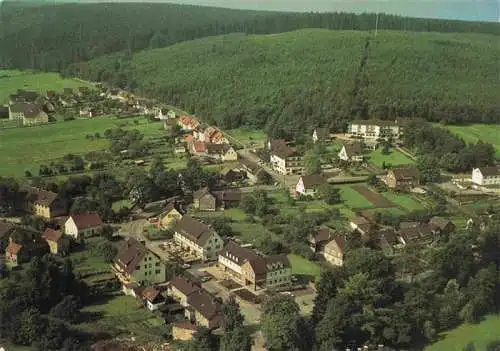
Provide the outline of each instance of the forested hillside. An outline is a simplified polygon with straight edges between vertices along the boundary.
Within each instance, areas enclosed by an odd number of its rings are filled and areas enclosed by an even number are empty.
[[[161,99],[195,113],[226,128],[234,128],[244,124],[260,127],[267,125],[272,134],[292,134],[315,125],[328,125],[340,129],[347,119],[358,117],[393,118],[399,116],[418,116],[435,121],[498,121],[500,109],[498,98],[500,69],[500,49],[497,36],[469,34],[413,33],[380,30],[376,39],[369,32],[308,29],[288,33],[269,35],[251,35],[237,34],[200,39],[133,55],[119,54],[71,66],[68,72],[92,80],[106,81],[113,85],[132,89],[141,94]]]
[[[71,63],[95,58],[105,54],[127,50],[133,52],[145,49],[162,47],[187,40],[209,36],[239,32],[250,34],[260,34],[277,33],[306,28],[322,28],[346,30],[372,30],[376,24],[375,14],[319,13],[284,13],[261,11],[235,10],[216,8],[159,3],[92,3],[82,4],[74,3],[54,5],[33,6],[33,3],[11,2],[7,1],[0,4],[0,66],[11,68],[34,68],[48,70],[61,70]],[[488,23],[410,18],[381,14],[378,25],[379,29],[392,29],[406,31],[484,33],[500,35],[500,25],[496,23]]]

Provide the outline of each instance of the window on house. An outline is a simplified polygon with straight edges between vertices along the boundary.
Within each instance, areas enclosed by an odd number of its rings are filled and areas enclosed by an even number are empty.
[[[140,270],[140,265],[138,265],[134,268],[137,270]]]
[[[155,265],[155,266],[159,267],[157,266],[160,266],[160,262],[156,262]]]
[[[156,274],[160,274],[160,270],[156,270],[155,273]]]

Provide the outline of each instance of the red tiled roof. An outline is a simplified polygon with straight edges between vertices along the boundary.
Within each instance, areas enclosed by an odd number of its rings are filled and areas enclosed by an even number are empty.
[[[82,229],[92,228],[97,227],[102,225],[102,221],[98,214],[94,213],[77,213],[79,214],[74,214],[69,217],[73,219],[73,220],[76,226],[79,230]]]
[[[10,242],[6,249],[6,252],[12,255],[17,255],[22,248],[22,245],[18,244],[14,242]]]
[[[146,300],[150,301],[154,301],[160,293],[156,288],[152,287],[148,287],[143,290],[141,294]]]
[[[195,152],[201,153],[206,151],[205,143],[201,141],[196,141],[194,144],[194,148]]]
[[[61,231],[59,231],[49,228],[47,228],[43,234],[43,236],[41,236],[47,240],[49,240],[55,242],[57,242],[62,238],[63,234]]]

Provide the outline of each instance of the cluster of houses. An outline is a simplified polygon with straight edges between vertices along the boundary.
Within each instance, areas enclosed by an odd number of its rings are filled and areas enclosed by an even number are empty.
[[[360,216],[351,220],[349,224],[350,230],[359,234],[365,240],[370,240],[387,254],[393,254],[394,249],[399,249],[407,245],[426,244],[433,242],[441,235],[446,235],[455,232],[456,228],[455,224],[451,221],[441,217],[432,217],[429,221],[424,223],[418,222],[401,222],[397,229],[385,226],[377,226],[373,220],[362,216]],[[309,235],[309,246],[314,253],[329,263],[336,266],[340,266],[344,265],[346,240],[348,240],[346,235],[328,227],[321,227]]]
[[[12,267],[16,267],[28,262],[34,257],[41,256],[50,253],[54,255],[65,256],[70,252],[72,243],[80,243],[84,238],[99,235],[103,227],[103,223],[98,215],[94,213],[78,213],[60,219],[64,223],[61,229],[46,228],[42,233],[26,228],[16,224],[5,222],[0,222],[0,250],[5,253],[6,263]]]

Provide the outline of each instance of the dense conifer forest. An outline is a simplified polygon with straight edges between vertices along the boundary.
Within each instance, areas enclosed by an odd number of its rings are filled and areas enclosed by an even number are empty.
[[[375,39],[372,33],[360,31],[332,31],[321,29],[308,29],[286,33],[269,35],[235,34],[206,38],[178,44],[165,48],[146,51],[132,55],[122,53],[71,66],[67,73],[95,81],[103,81],[172,103],[226,128],[235,128],[242,125],[267,128],[275,136],[292,136],[316,125],[327,125],[341,131],[348,119],[375,117],[390,119],[417,116],[433,121],[456,122],[498,122],[499,108],[498,100],[500,48],[496,43],[497,37],[481,34],[410,33],[391,31],[380,31]]]

